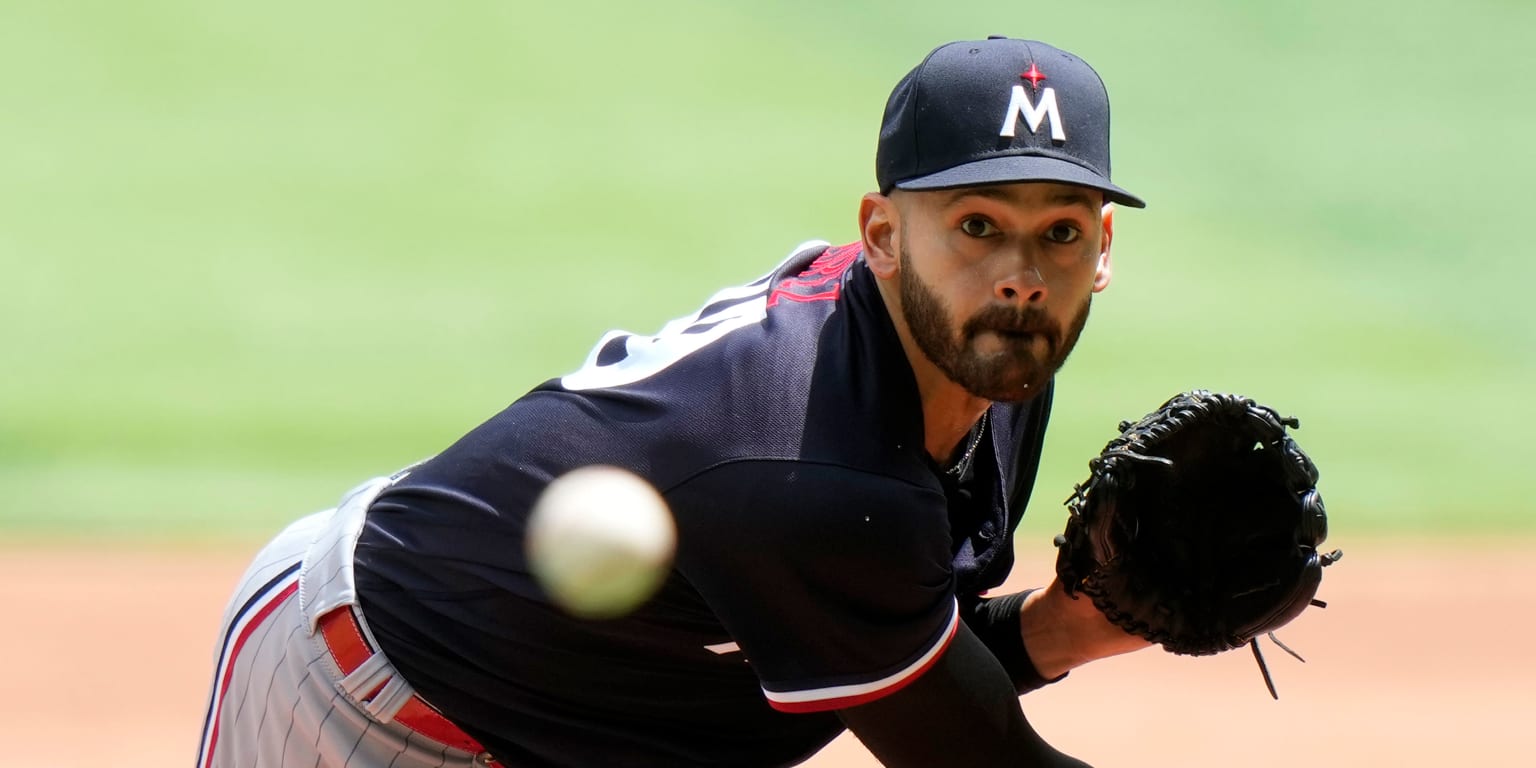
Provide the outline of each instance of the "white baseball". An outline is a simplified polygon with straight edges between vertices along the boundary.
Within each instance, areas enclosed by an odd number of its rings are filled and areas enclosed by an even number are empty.
[[[662,584],[671,567],[676,544],[676,527],[665,501],[651,485],[633,473],[615,467],[595,465],[574,470],[554,480],[538,498],[527,523],[526,554],[531,572],[551,598],[569,613],[582,618],[599,619],[625,615],[649,599]]]

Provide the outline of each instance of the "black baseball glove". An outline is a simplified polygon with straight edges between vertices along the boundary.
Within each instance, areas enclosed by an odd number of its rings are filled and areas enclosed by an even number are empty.
[[[1272,696],[1276,692],[1256,639],[1263,634],[1300,659],[1272,634],[1314,604],[1324,568],[1341,558],[1341,551],[1318,552],[1327,532],[1325,509],[1316,487],[1318,469],[1285,431],[1299,423],[1245,397],[1198,390],[1176,396],[1137,423],[1121,422],[1119,435],[1089,462],[1091,475],[1067,501],[1071,513],[1064,533],[1056,537],[1058,578],[1070,595],[1085,594],[1112,623],[1178,654],[1209,655],[1250,644]]]

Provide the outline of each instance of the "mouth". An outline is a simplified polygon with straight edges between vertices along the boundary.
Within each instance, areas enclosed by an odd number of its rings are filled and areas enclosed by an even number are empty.
[[[1044,358],[1053,355],[1060,338],[1055,326],[1043,312],[1018,312],[986,311],[972,318],[962,330],[978,352],[989,355],[1002,354],[1012,356],[1025,355]]]
[[[984,333],[989,333],[1006,342],[1015,344],[1032,342],[1037,339],[1047,339],[1046,335],[1038,329],[1000,328],[987,328]]]
[[[1016,356],[1022,355],[1031,358],[1043,358],[1055,352],[1054,339],[1051,334],[1042,329],[1020,329],[1020,327],[989,327],[974,337],[978,352]]]
[[[985,354],[1004,354],[1010,356],[1024,355],[1033,356],[1041,347],[1049,347],[1049,337],[1045,334],[1036,331],[996,328],[982,330],[975,338],[977,350]]]

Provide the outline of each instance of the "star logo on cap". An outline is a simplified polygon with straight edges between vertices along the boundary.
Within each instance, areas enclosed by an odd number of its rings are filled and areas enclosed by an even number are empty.
[[[1039,81],[1046,79],[1046,75],[1037,69],[1036,63],[1032,61],[1029,70],[1021,74],[1020,77],[1030,82],[1032,87],[1038,89],[1038,85]]]

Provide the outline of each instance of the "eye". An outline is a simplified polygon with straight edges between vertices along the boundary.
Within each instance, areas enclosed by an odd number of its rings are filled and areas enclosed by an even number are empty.
[[[1082,236],[1082,232],[1077,226],[1066,223],[1057,223],[1048,229],[1045,234],[1045,238],[1052,242],[1063,244],[1071,243],[1077,240]]]
[[[980,238],[989,236],[997,233],[997,228],[988,220],[979,216],[971,216],[962,220],[959,226],[962,232],[972,237]]]

